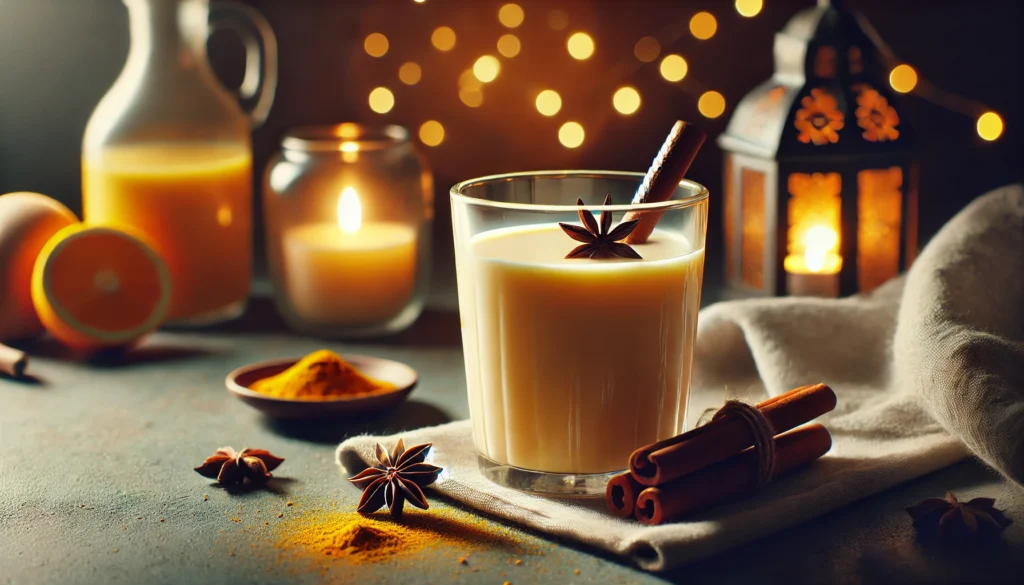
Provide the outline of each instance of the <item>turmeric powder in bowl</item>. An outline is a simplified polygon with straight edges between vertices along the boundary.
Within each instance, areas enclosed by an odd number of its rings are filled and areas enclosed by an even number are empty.
[[[369,377],[344,360],[337,354],[328,350],[318,350],[308,355],[284,371],[276,375],[254,381],[249,387],[252,391],[276,398],[311,401],[328,400],[344,397],[364,396],[392,391],[397,388],[394,384]]]

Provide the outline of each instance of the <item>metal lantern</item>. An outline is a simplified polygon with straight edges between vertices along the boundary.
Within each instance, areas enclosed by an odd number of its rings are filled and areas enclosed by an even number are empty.
[[[912,132],[888,88],[887,72],[870,37],[865,33],[860,16],[844,10],[840,1],[819,0],[818,6],[799,12],[774,39],[775,73],[771,79],[755,88],[739,103],[725,133],[718,140],[725,153],[725,228],[726,276],[729,283],[751,294],[836,296],[871,290],[908,267],[917,252],[917,165],[912,152]]]

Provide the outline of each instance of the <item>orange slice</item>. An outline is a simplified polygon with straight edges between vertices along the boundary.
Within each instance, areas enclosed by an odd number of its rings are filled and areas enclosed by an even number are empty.
[[[169,307],[171,294],[170,278],[166,266],[156,253],[140,239],[126,232],[105,227],[94,227],[79,223],[62,228],[44,246],[35,264],[32,279],[32,299],[41,322],[57,340],[74,349],[95,350],[128,345],[161,325]]]

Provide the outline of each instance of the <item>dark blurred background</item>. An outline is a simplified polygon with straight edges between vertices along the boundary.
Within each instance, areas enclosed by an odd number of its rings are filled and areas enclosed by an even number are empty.
[[[814,0],[765,0],[760,14],[748,19],[738,14],[731,0],[518,0],[527,18],[514,32],[522,41],[522,53],[503,62],[499,79],[485,87],[482,107],[470,109],[458,99],[458,75],[484,53],[495,54],[495,41],[508,31],[496,18],[502,0],[247,0],[267,17],[279,38],[280,72],[277,100],[267,124],[254,133],[255,169],[259,176],[285,130],[294,125],[350,121],[403,124],[414,132],[428,119],[441,121],[447,134],[441,146],[423,148],[436,174],[437,242],[443,252],[451,249],[447,189],[457,180],[498,172],[572,167],[645,170],[674,118],[696,121],[712,135],[689,174],[716,194],[721,190],[722,154],[713,139],[723,131],[738,99],[772,74],[772,38],[798,10],[814,5]],[[1001,115],[1007,128],[1000,140],[985,143],[974,131],[975,120],[943,109],[912,95],[904,96],[905,111],[921,137],[921,244],[977,194],[1022,178],[1023,98],[1021,90],[1023,3],[1016,0],[849,0],[846,5],[865,14],[898,54],[934,85],[982,102]],[[0,191],[31,190],[54,196],[80,212],[79,153],[81,137],[90,113],[122,69],[129,45],[126,7],[118,0],[0,0]],[[642,64],[633,57],[633,44],[646,34],[660,37],[664,52],[682,53],[690,69],[684,81],[673,85],[660,77],[657,62]],[[241,79],[242,48],[225,32],[210,41],[211,60],[229,85]],[[623,84],[635,85],[644,100],[638,113],[628,117],[616,113],[611,103],[612,90]],[[579,30],[588,32],[596,40],[597,52],[587,61],[571,60],[564,47],[567,34]],[[708,88],[722,92],[728,104],[724,116],[707,120],[697,112],[697,97]],[[718,32],[708,41],[697,40],[687,31],[690,16],[705,9],[718,19]],[[538,114],[532,101],[537,91],[557,88],[563,99],[562,111],[551,119]],[[579,121],[587,132],[583,146],[569,150],[558,143],[558,127],[567,120]],[[380,116],[366,104],[369,91],[380,84],[391,88],[397,101],[393,110]],[[712,204],[708,262],[720,263],[721,206]],[[431,31],[446,24],[458,34],[455,49],[444,54],[430,46]],[[380,31],[390,39],[389,53],[378,59],[362,50],[365,36]],[[398,66],[408,60],[422,65],[423,80],[411,87],[397,81]],[[547,20],[552,10],[565,11],[569,27],[554,31]]]

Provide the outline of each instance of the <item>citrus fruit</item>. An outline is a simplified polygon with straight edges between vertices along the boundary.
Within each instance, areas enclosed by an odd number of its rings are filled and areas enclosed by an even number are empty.
[[[141,238],[117,229],[74,223],[57,232],[44,246],[35,265],[32,277],[32,300],[43,326],[59,341],[72,348],[83,350],[97,350],[128,345],[158,327],[164,319],[170,304],[171,288],[168,272],[162,260]]]
[[[20,339],[34,336],[42,332],[42,326],[33,307],[31,295],[31,280],[33,268],[40,251],[50,237],[62,228],[78,221],[75,215],[64,205],[42,194],[29,192],[18,192],[0,195],[0,341]]]

